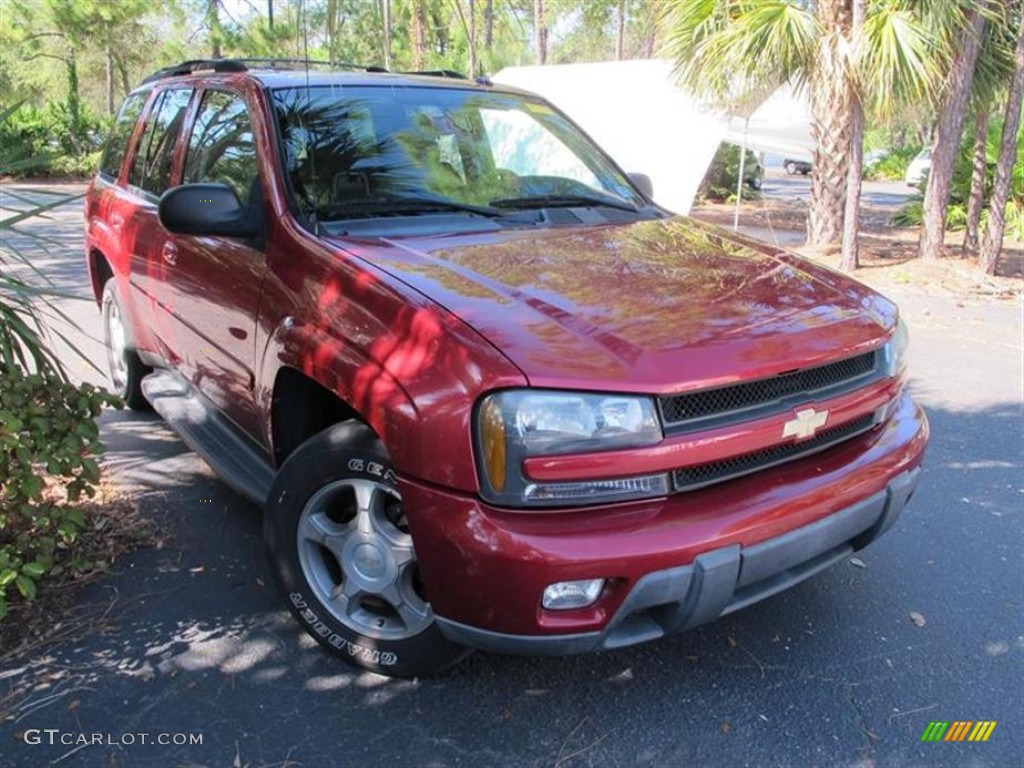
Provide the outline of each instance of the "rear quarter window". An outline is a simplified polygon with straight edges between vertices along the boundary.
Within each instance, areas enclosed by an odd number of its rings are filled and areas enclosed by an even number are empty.
[[[160,196],[170,186],[174,148],[182,127],[186,111],[194,89],[173,88],[161,94],[149,115],[144,132],[139,141],[129,172],[128,183],[156,196]]]
[[[102,153],[99,168],[100,175],[110,180],[115,180],[119,177],[121,167],[128,149],[128,145],[149,94],[148,92],[130,94],[122,105],[109,134]]]

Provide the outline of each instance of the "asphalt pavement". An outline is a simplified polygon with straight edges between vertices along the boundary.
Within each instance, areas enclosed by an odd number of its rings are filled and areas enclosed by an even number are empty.
[[[864,181],[862,185],[861,206],[868,211],[877,210],[887,210],[891,214],[904,205],[917,190],[900,181]],[[781,168],[769,167],[766,171],[761,192],[763,196],[809,202],[811,185],[810,177],[799,174],[788,175]]]
[[[892,531],[852,559],[785,593],[692,632],[648,645],[590,656],[538,659],[476,654],[444,677],[401,682],[357,671],[324,653],[292,621],[271,581],[260,540],[259,512],[223,485],[156,417],[111,411],[101,418],[107,468],[168,535],[162,548],[143,549],[117,563],[114,576],[83,588],[72,616],[53,616],[55,638],[71,624],[91,621],[95,628],[76,641],[63,639],[5,664],[0,673],[0,766],[407,766],[998,766],[1019,766],[1024,752],[1024,641],[1022,312],[1020,302],[978,302],[910,292],[898,298],[912,332],[912,387],[932,419],[933,437],[919,491]],[[48,238],[41,242],[15,235],[3,245],[29,252],[35,265],[69,291],[87,293],[78,202],[20,227]],[[986,743],[923,743],[920,736],[932,720],[997,720]],[[81,347],[98,356],[99,317],[94,304],[64,301]],[[81,379],[98,376],[82,363],[70,363]]]

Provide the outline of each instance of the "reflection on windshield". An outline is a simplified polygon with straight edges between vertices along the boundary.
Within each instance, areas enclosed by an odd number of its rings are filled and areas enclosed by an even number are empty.
[[[547,104],[514,95],[467,90],[412,87],[316,86],[275,90],[274,95],[292,193],[300,210],[321,220],[383,213],[391,200],[407,211],[409,199],[452,202],[466,210],[502,201],[503,207],[530,206],[531,201],[573,201],[577,204],[611,205],[629,210],[644,204],[621,173],[577,130]]]

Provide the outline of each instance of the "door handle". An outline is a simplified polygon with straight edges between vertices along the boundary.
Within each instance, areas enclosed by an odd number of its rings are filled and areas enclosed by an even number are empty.
[[[162,255],[163,259],[168,265],[173,266],[176,264],[178,252],[176,245],[171,242],[165,242],[162,249]]]

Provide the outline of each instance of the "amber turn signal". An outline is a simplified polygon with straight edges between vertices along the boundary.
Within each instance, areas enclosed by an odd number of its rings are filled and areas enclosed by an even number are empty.
[[[506,484],[507,467],[505,426],[500,407],[493,399],[488,399],[483,406],[480,419],[480,433],[483,462],[491,488],[498,492],[504,491]]]

